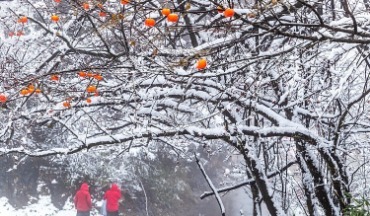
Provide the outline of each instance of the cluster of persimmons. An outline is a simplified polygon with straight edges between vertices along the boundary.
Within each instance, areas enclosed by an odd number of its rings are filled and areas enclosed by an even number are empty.
[[[174,12],[169,8],[161,8],[161,14],[166,17],[167,21],[171,23],[176,23],[179,19],[179,14]],[[41,93],[41,89],[35,87],[34,84],[30,84],[27,88],[22,88],[19,95],[26,96],[30,95],[34,93],[38,94]],[[99,74],[95,74],[88,72],[81,71],[77,74],[82,78],[92,78],[100,81],[104,78]],[[234,16],[235,12],[233,8],[223,8],[218,5],[217,10],[219,13],[223,13],[224,16],[229,18]],[[204,70],[207,66],[207,60],[204,58],[202,58],[197,61],[196,66],[197,70]],[[156,20],[152,18],[145,18],[144,25],[149,28],[155,27],[156,23]],[[102,3],[99,3],[96,5],[99,9],[99,17],[104,17],[108,15]],[[98,95],[97,87],[94,85],[90,85],[86,88],[86,92],[91,94]],[[20,16],[18,19],[18,23],[25,24],[29,21],[27,16]],[[56,23],[60,21],[60,17],[53,13],[50,17],[51,21]],[[81,4],[82,9],[87,11],[91,9],[91,5],[87,2]],[[8,100],[6,94],[0,94],[0,103],[4,103]],[[57,82],[59,81],[59,76],[54,74],[50,76],[50,80]],[[71,107],[70,99],[63,102],[63,106],[67,108]],[[120,0],[121,5],[130,5],[130,0]],[[88,104],[91,103],[91,99],[87,97],[86,101]],[[54,0],[55,3],[60,3],[64,0]],[[21,33],[17,34],[17,36],[21,36]],[[8,34],[12,37],[13,35]]]

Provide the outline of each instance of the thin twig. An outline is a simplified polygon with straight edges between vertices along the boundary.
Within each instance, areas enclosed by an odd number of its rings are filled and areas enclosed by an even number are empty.
[[[220,207],[221,211],[221,215],[224,216],[226,215],[225,210],[225,208],[219,194],[216,189],[211,180],[206,173],[205,170],[197,157],[195,153],[194,155],[199,168],[201,171],[207,182],[210,187],[215,195],[217,201]]]
[[[149,216],[148,211],[148,202],[147,197],[144,186],[143,185],[140,179],[138,179],[143,190],[145,198],[146,213],[147,216]]]

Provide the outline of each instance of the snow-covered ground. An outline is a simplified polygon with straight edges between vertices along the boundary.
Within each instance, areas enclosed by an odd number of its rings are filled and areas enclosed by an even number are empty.
[[[0,198],[0,215],[3,216],[72,216],[76,215],[76,211],[75,211],[73,206],[72,203],[68,202],[66,204],[62,210],[60,210],[53,206],[53,205],[51,201],[50,196],[40,196],[38,201],[35,203],[29,205],[25,208],[20,209],[16,209],[9,204],[7,198],[3,197]],[[94,213],[96,214],[92,214],[92,216],[97,216],[98,214]]]
[[[4,197],[0,197],[0,216],[76,216],[76,211],[74,208],[73,203],[67,201],[65,205],[61,210],[57,208],[52,204],[50,196],[40,196],[37,202],[29,205],[24,208],[19,209],[15,209],[14,207],[9,204],[8,199]],[[90,215],[93,216],[101,216],[95,208]],[[100,201],[95,204],[100,205]]]

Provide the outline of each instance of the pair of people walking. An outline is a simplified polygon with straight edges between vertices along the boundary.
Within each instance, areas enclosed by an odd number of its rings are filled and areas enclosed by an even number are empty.
[[[92,208],[92,205],[91,196],[89,192],[89,187],[87,183],[83,183],[81,186],[80,190],[78,190],[74,198],[74,203],[77,210],[77,216],[90,216],[90,212]],[[106,191],[104,196],[103,198],[105,203],[105,207],[103,215],[106,216],[118,216],[119,214],[119,201],[121,198],[121,192],[117,185],[116,184],[112,184],[110,189]]]

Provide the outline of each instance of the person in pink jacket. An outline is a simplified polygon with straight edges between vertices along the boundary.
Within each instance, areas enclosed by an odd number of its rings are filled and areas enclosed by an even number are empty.
[[[118,216],[119,214],[119,201],[121,198],[121,192],[117,185],[116,184],[112,184],[111,188],[107,191],[106,192],[104,196],[104,200],[106,200],[106,204],[107,216]]]
[[[77,216],[90,216],[90,211],[92,207],[91,196],[89,192],[89,187],[87,183],[83,183],[81,186],[80,190],[78,190],[74,198],[74,201],[75,207],[77,210]]]

